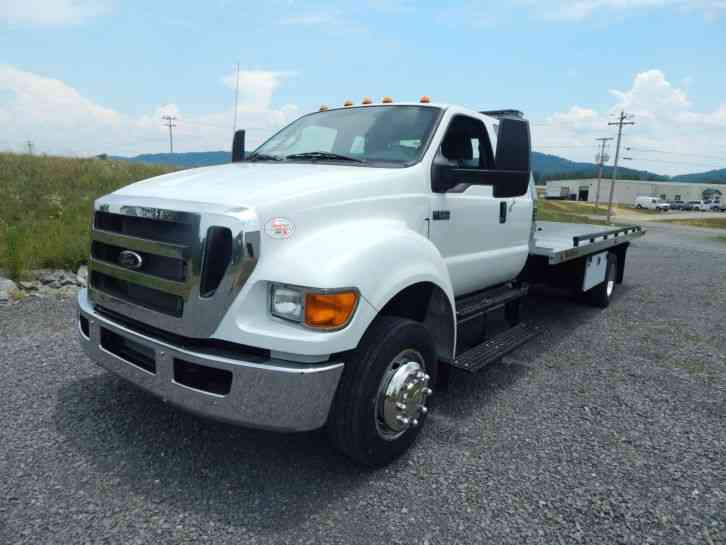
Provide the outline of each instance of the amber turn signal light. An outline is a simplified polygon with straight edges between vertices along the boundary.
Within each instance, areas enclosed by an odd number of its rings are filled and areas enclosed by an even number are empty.
[[[307,293],[305,301],[305,324],[310,327],[318,328],[331,329],[342,327],[347,323],[356,307],[358,295],[355,291],[343,291],[332,293]]]

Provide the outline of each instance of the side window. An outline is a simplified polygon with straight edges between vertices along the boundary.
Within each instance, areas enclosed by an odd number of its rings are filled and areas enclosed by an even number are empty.
[[[454,117],[450,123],[441,146],[441,152],[444,157],[461,168],[474,169],[490,169],[494,167],[493,156],[490,141],[484,123],[476,119],[460,115]]]

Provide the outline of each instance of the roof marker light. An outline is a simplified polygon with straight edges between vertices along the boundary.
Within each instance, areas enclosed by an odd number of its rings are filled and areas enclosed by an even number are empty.
[[[425,95],[420,98],[420,103],[422,103],[427,104],[431,102],[431,100],[429,96],[428,96]]]
[[[366,105],[368,105],[372,104],[372,101],[370,97],[364,97],[361,103],[361,104]]]
[[[393,99],[389,96],[384,96],[382,99],[382,103],[386,104],[393,103]]]
[[[344,107],[349,107],[353,106],[353,101],[351,100],[346,100],[344,103]]]
[[[327,111],[329,109],[328,106],[324,105],[321,105],[319,109],[320,112],[325,111]]]

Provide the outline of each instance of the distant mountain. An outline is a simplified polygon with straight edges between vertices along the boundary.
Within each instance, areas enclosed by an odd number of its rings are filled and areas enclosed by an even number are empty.
[[[598,165],[586,162],[576,162],[557,156],[532,151],[532,166],[537,183],[542,183],[547,180],[554,179],[591,178],[598,176]],[[181,168],[189,168],[229,163],[231,159],[231,153],[227,151],[145,154],[132,157],[110,157],[111,159],[126,160],[139,163],[169,165]],[[702,183],[726,183],[726,169],[715,170],[702,173],[687,174],[670,177],[657,174],[652,172],[627,168],[620,166],[618,170],[618,178],[622,179],[671,181]],[[604,177],[612,177],[612,167],[606,166],[603,170]]]
[[[532,152],[532,166],[536,182],[543,182],[550,179],[558,179],[589,178],[597,177],[599,165],[592,163],[571,161],[558,156],[536,152]],[[668,180],[668,177],[651,172],[627,168],[619,165],[618,172],[618,179],[647,180]],[[603,177],[612,177],[612,167],[606,166],[603,170]]]
[[[705,183],[722,183],[726,184],[726,168],[722,169],[712,170],[706,172],[678,175],[671,178],[672,181],[682,182]]]
[[[111,159],[126,160],[139,163],[169,165],[181,168],[189,168],[214,165],[228,163],[231,161],[231,152],[225,151],[211,151],[207,152],[164,153],[156,154],[144,154],[133,157],[110,156]]]

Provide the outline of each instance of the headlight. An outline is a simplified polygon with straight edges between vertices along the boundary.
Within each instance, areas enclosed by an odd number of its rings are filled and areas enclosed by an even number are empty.
[[[304,298],[304,294],[301,290],[280,286],[273,285],[271,292],[271,313],[276,316],[281,318],[298,322],[302,321],[303,316]]]
[[[270,310],[273,315],[285,319],[304,324],[310,328],[332,330],[342,328],[348,323],[356,308],[359,295],[355,289],[331,290],[321,290],[286,286],[273,284],[271,287]]]

